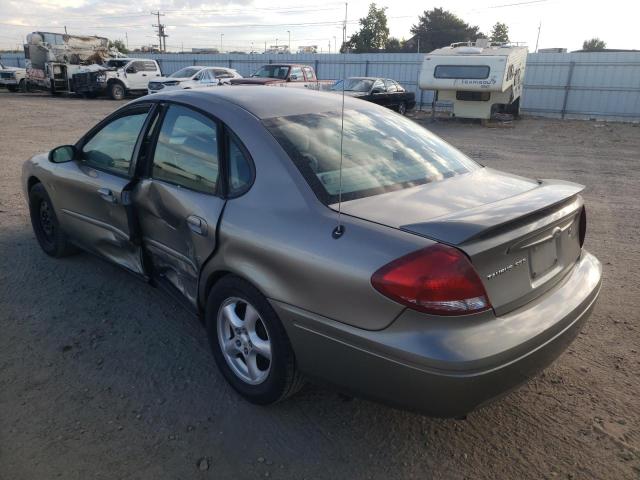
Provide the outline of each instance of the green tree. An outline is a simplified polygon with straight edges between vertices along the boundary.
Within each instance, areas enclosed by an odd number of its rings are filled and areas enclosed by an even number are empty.
[[[388,53],[397,53],[405,51],[404,46],[404,42],[394,37],[389,37],[386,42],[384,47],[384,51]]]
[[[605,49],[606,47],[606,43],[602,40],[596,37],[593,38],[588,40],[583,41],[583,50],[588,51],[600,51]]]
[[[415,36],[415,40],[420,42],[420,51],[429,52],[435,49],[450,45],[451,43],[467,41],[473,41],[477,39],[486,37],[480,31],[479,26],[471,26],[458,17],[454,14],[441,8],[435,8],[425,12],[419,16],[417,25],[412,26],[411,31]]]
[[[490,40],[493,42],[509,43],[509,38],[508,27],[505,23],[497,22],[492,28],[490,36]]]
[[[370,3],[367,16],[359,20],[360,30],[356,33],[352,35],[346,46],[351,52],[360,53],[376,52],[382,50],[386,45],[389,35],[389,29],[387,25],[386,7],[378,8],[375,3]],[[345,50],[345,45],[342,45],[341,52]]]
[[[120,52],[124,54],[125,54],[129,53],[129,49],[126,47],[125,43],[121,40],[112,40],[114,41],[109,41],[109,48],[114,48]]]

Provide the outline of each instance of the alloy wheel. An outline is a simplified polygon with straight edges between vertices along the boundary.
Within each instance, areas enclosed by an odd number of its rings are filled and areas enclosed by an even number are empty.
[[[49,241],[53,237],[54,231],[54,225],[53,221],[52,214],[49,203],[45,201],[40,202],[39,213],[40,225],[44,234]]]
[[[219,346],[226,362],[234,374],[245,383],[252,385],[259,385],[267,379],[271,368],[272,352],[272,344],[267,329],[258,312],[250,303],[243,299],[236,297],[232,297],[224,301],[218,310],[217,323]]]

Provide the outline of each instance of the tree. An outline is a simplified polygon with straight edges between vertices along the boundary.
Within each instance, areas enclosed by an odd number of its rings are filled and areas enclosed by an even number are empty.
[[[113,41],[109,41],[109,48],[113,48],[124,54],[125,54],[129,53],[129,49],[126,47],[125,43],[121,40],[115,40]]]
[[[509,38],[508,27],[505,23],[497,22],[492,28],[490,39],[493,42],[509,43]]]
[[[346,44],[346,46],[351,52],[360,53],[377,52],[384,48],[387,42],[389,35],[389,29],[387,25],[386,7],[378,8],[375,3],[371,3],[366,17],[360,19],[359,23],[361,27],[359,31],[351,36],[350,40]],[[343,44],[341,51],[346,47]]]
[[[476,40],[478,38],[484,38],[484,36],[480,31],[478,26],[471,26],[458,17],[454,14],[441,8],[434,8],[433,10],[427,11],[420,15],[417,25],[412,26],[411,31],[415,36],[415,40],[420,42],[420,51],[429,52],[435,49],[450,45],[451,43]]]
[[[388,53],[399,53],[404,51],[404,42],[394,37],[389,37],[386,42],[384,47],[384,51]]]
[[[583,43],[583,50],[588,51],[600,51],[605,49],[606,47],[606,43],[602,40],[596,37],[593,38],[589,40],[585,40]]]

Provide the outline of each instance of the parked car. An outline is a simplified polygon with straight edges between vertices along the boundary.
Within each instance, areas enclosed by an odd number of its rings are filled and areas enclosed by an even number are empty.
[[[555,180],[533,180],[483,167],[418,124],[380,106],[346,97],[341,116],[342,98],[336,94],[295,89],[244,87],[161,93],[139,98],[102,120],[74,145],[64,145],[29,159],[23,166],[23,182],[35,235],[43,251],[56,258],[71,254],[80,246],[173,293],[203,319],[216,363],[229,383],[249,401],[265,405],[288,397],[302,385],[304,376],[323,379],[345,391],[432,415],[458,417],[524,382],[555,359],[575,338],[593,309],[601,284],[601,265],[583,246],[587,222],[580,184]]]
[[[115,100],[123,100],[128,93],[146,93],[149,81],[161,76],[161,71],[157,62],[151,59],[133,58],[115,58],[107,61],[104,66],[96,65],[91,65],[81,68],[80,72],[72,74],[72,92],[91,97],[105,94]]]
[[[375,103],[395,110],[404,115],[406,111],[414,108],[416,104],[414,92],[407,92],[396,80],[382,78],[370,77],[349,77],[344,82],[344,88],[345,94],[357,98]],[[334,92],[341,93],[343,89],[343,80],[338,80],[331,89]]]
[[[148,84],[148,94],[164,91],[199,88],[214,86],[230,83],[231,79],[243,78],[236,70],[220,67],[190,66],[179,70],[168,76],[155,79]]]
[[[302,87],[317,90],[328,90],[334,82],[330,80],[319,80],[312,66],[300,64],[264,64],[249,77],[230,81],[234,85],[257,85],[280,86]]]
[[[6,66],[0,62],[0,87],[5,87],[11,92],[21,91],[22,92],[26,91],[26,69],[22,68]]]

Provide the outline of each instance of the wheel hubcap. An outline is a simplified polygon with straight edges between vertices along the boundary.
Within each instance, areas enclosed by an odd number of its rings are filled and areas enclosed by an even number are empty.
[[[399,107],[399,113],[404,114],[406,110],[406,108],[404,104],[401,104]]]
[[[40,204],[39,213],[40,219],[40,223],[43,231],[47,237],[51,237],[53,234],[54,228],[51,211],[48,202],[42,201]]]
[[[270,372],[272,355],[270,338],[265,325],[255,308],[250,303],[240,298],[234,297],[226,300],[221,306],[218,312],[217,321],[218,336],[220,347],[226,362],[236,376],[246,383],[253,385],[259,384],[266,380]]]

